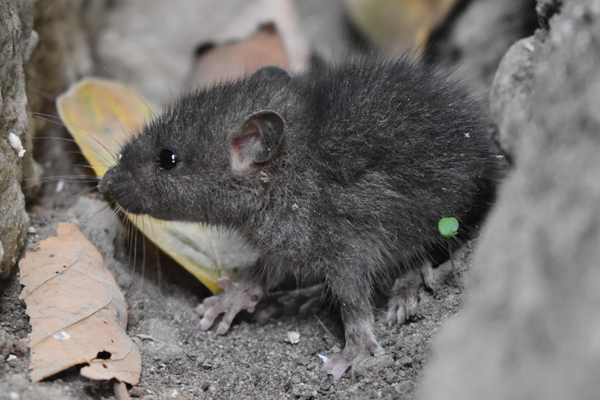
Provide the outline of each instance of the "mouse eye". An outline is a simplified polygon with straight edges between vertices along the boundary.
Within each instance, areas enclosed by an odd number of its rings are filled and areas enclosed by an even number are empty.
[[[180,161],[176,154],[172,151],[168,149],[163,149],[160,153],[158,162],[161,169],[169,170],[173,168],[178,165]]]

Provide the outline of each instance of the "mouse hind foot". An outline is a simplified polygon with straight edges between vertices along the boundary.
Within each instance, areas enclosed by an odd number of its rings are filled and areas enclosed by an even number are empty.
[[[389,328],[391,328],[396,324],[401,325],[417,314],[419,298],[419,290],[422,285],[433,291],[433,278],[432,263],[428,261],[421,265],[418,269],[410,269],[407,273],[396,280],[393,286],[388,303],[388,308],[386,320]]]
[[[345,346],[343,351],[332,355],[325,363],[324,370],[333,375],[335,380],[339,380],[346,370],[351,367],[353,375],[358,365],[367,358],[385,353],[374,335],[374,321],[373,308],[370,300],[371,296],[368,279],[354,279],[358,274],[344,274],[343,279],[337,279],[331,280],[330,290],[340,311],[344,328]]]
[[[361,323],[357,321],[352,327],[345,326],[346,332],[346,344],[343,351],[334,354],[330,356],[323,366],[323,370],[333,375],[335,381],[339,380],[346,370],[352,366],[353,375],[359,364],[370,357],[380,355],[384,353],[383,349],[378,343],[372,330],[372,324],[367,321]]]

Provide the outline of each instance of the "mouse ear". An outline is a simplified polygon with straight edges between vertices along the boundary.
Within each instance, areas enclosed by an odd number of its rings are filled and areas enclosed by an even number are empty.
[[[267,162],[275,155],[281,143],[285,123],[282,118],[277,112],[269,110],[264,110],[250,115],[239,130],[231,132],[228,137],[230,146],[230,162],[232,170],[236,172],[244,172],[250,169],[253,165]]]
[[[272,83],[276,83],[280,85],[287,85],[291,78],[291,75],[284,69],[280,67],[276,66],[266,66],[259,69],[255,72],[249,77],[250,83],[255,81],[259,83],[267,82]]]

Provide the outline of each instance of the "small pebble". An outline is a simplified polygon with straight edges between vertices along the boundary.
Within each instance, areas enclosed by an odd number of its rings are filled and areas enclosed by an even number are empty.
[[[300,336],[299,332],[288,331],[287,333],[287,337],[286,341],[292,344],[298,344],[299,342]]]

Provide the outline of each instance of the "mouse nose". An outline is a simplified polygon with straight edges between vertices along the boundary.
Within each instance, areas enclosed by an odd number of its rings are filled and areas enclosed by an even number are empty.
[[[98,185],[98,189],[99,193],[105,196],[109,196],[110,198],[111,179],[111,175],[113,175],[113,168],[110,168],[103,176],[99,182]]]
[[[130,179],[126,179],[123,173],[112,167],[103,176],[98,185],[98,189],[101,194],[108,197],[119,204],[123,209],[131,213],[138,214],[144,211],[142,196],[140,196],[139,189],[136,185],[132,183]]]

